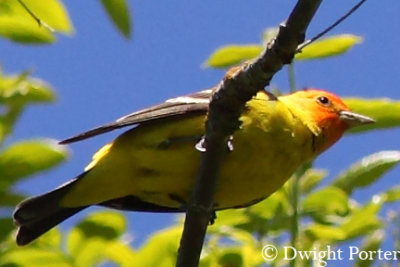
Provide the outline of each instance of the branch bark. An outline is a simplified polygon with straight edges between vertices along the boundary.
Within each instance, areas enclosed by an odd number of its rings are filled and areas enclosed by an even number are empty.
[[[264,52],[251,63],[245,64],[231,72],[230,71],[217,87],[212,97],[206,124],[206,130],[204,141],[206,150],[202,156],[199,170],[191,202],[188,207],[176,265],[178,267],[191,267],[198,266],[200,255],[206,232],[207,226],[213,214],[213,202],[218,175],[222,161],[227,150],[227,143],[228,139],[240,125],[238,120],[247,102],[260,90],[269,84],[274,74],[280,70],[284,64],[289,64],[292,60],[298,46],[305,40],[305,31],[318,8],[322,0],[299,0],[286,21],[281,25],[277,37],[268,44]]]

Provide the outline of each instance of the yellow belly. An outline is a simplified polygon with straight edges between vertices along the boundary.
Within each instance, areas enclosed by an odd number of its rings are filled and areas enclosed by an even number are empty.
[[[63,206],[78,206],[94,204],[113,199],[131,195],[138,197],[144,201],[167,207],[181,207],[183,203],[188,201],[196,178],[201,152],[195,149],[196,138],[204,133],[204,116],[199,116],[173,121],[166,121],[143,125],[128,131],[120,136],[108,147],[95,156],[94,163],[90,165],[90,170],[62,201]],[[247,117],[243,117],[242,128],[233,135],[233,151],[227,153],[223,163],[217,185],[215,200],[215,208],[219,209],[246,206],[267,197],[281,187],[296,169],[303,163],[311,158],[312,154],[311,133],[308,129],[289,114],[284,113],[277,116],[268,114],[271,118],[265,121],[255,121]]]

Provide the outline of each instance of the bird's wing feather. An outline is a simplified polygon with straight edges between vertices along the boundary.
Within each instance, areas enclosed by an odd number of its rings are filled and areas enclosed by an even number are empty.
[[[164,207],[159,205],[144,201],[137,197],[131,195],[129,196],[128,196],[116,199],[109,200],[105,202],[98,204],[98,205],[121,210],[134,211],[157,212],[164,212],[162,213],[171,212],[184,212],[185,208],[184,207],[180,208]]]
[[[169,99],[163,103],[147,108],[143,109],[120,118],[115,121],[95,128],[71,137],[60,142],[60,144],[66,144],[82,140],[120,128],[133,125],[140,123],[152,121],[169,117],[191,115],[197,113],[205,113],[208,111],[209,101],[213,89],[208,89],[188,95],[175,98]]]

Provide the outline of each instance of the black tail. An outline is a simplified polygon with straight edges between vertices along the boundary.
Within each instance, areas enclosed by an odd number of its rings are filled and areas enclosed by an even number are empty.
[[[64,195],[69,191],[71,186],[73,186],[77,179],[75,179],[56,189],[55,190],[39,196],[30,198],[19,204],[14,212],[13,216],[14,220],[18,227],[16,239],[17,244],[21,246],[31,242],[58,224],[88,206],[86,206],[67,208],[60,207],[59,203]]]

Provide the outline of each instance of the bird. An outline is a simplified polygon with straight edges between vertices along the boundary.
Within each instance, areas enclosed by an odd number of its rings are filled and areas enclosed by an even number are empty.
[[[170,99],[160,104],[134,112],[115,121],[71,137],[60,142],[66,144],[82,140],[120,128],[132,126],[96,152],[82,174],[51,191],[25,200],[18,204],[13,214],[13,218],[17,227],[16,240],[17,244],[22,246],[30,243],[58,224],[82,210],[93,205],[128,211],[163,212],[185,212],[190,199],[199,165],[200,157],[206,148],[202,141],[205,131],[205,122],[213,88],[191,94]],[[299,167],[315,158],[339,140],[345,131],[353,127],[374,122],[372,118],[351,111],[337,95],[322,89],[309,88],[286,95],[278,96],[261,89],[253,98],[248,101],[239,119],[240,125],[229,139],[217,183],[213,206],[213,211],[247,207],[265,199],[281,187]]]

